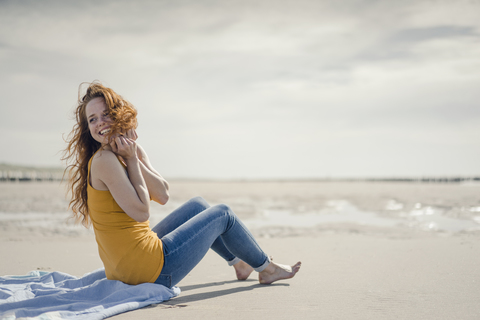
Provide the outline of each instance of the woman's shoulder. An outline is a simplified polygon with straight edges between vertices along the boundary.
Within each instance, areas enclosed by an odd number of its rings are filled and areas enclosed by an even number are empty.
[[[109,166],[113,163],[118,163],[118,160],[116,155],[110,150],[104,149],[100,149],[102,150],[97,151],[92,158],[92,166],[102,166],[107,165]]]
[[[99,149],[93,156],[93,160],[97,161],[100,160],[100,161],[109,160],[116,157],[112,150],[104,149]]]
[[[125,171],[119,161],[116,155],[112,151],[108,150],[100,150],[93,156],[90,170],[91,184],[94,189],[101,190],[109,190],[105,182],[114,178],[122,176],[121,173]]]

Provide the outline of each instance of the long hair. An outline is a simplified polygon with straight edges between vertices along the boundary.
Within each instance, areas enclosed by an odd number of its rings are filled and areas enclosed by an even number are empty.
[[[76,122],[72,130],[65,140],[67,145],[62,158],[67,164],[64,174],[68,176],[68,191],[71,195],[71,200],[68,207],[73,211],[73,216],[76,223],[82,223],[87,229],[91,224],[87,202],[88,170],[88,163],[90,159],[102,145],[91,137],[86,114],[86,106],[92,99],[100,97],[104,99],[109,112],[109,116],[113,122],[110,132],[106,138],[108,139],[116,133],[123,133],[130,129],[137,127],[137,112],[134,106],[112,90],[102,85],[101,83],[95,81],[91,83],[83,83],[79,85],[78,105],[74,111]],[[89,84],[86,92],[82,97],[82,85]]]

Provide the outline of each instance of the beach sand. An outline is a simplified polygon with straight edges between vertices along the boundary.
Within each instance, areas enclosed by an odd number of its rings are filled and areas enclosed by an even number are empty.
[[[245,281],[235,281],[234,270],[212,252],[178,285],[182,291],[181,295],[169,301],[112,317],[111,319],[239,319],[258,317],[282,319],[480,319],[480,236],[477,230],[448,231],[422,227],[422,223],[388,226],[350,222],[330,223],[307,227],[272,226],[253,230],[262,248],[278,262],[291,264],[302,260],[302,268],[295,278],[268,285],[259,285],[254,273]],[[473,208],[474,218],[479,199],[478,186],[462,188],[446,185],[367,185],[336,185],[324,186],[300,183],[293,190],[291,184],[228,184],[196,183],[179,182],[171,185],[179,196],[172,197],[173,205],[193,195],[201,194],[211,202],[233,202],[232,207],[247,212],[251,202],[255,213],[240,213],[248,221],[259,210],[275,210],[275,203],[302,211],[323,210],[331,199],[346,199],[362,210],[374,210],[379,216],[397,218],[411,212],[416,216],[419,203],[435,208],[443,206],[443,215],[464,218],[461,207]],[[1,221],[2,231],[0,238],[0,274],[25,274],[32,270],[60,271],[78,276],[102,267],[93,234],[89,232],[59,232],[57,227],[50,230],[45,225],[38,229],[29,224]],[[404,206],[402,210],[386,210],[384,205],[393,199]],[[56,209],[60,202],[45,194],[37,197],[37,207],[43,201],[53,201]],[[14,192],[18,185],[0,185],[4,192]],[[2,202],[15,198],[13,194],[8,197],[3,195]],[[10,200],[9,212],[15,212]]]

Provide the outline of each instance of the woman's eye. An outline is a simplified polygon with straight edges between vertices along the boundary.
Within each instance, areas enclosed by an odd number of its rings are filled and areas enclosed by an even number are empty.
[[[95,119],[96,118],[90,118],[89,122],[92,123]]]

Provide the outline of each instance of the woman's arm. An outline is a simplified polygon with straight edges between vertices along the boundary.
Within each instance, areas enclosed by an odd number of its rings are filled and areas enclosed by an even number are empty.
[[[169,185],[167,181],[154,169],[149,160],[148,156],[144,150],[140,145],[137,145],[137,154],[140,161],[140,166],[142,174],[146,182],[151,199],[163,205],[169,200]]]
[[[149,206],[150,200],[147,186],[141,171],[141,163],[136,154],[136,143],[132,140],[121,136],[115,138],[111,144],[112,151],[106,150],[102,150],[98,157],[96,157],[91,169],[92,179],[92,185],[94,179],[104,184],[120,207],[124,210],[127,215],[139,222],[146,222],[149,218]],[[124,169],[118,160],[115,154],[121,155],[127,165],[128,177],[125,173]]]
[[[137,156],[140,161],[140,166],[142,174],[146,182],[149,194],[152,200],[163,205],[166,204],[169,199],[169,185],[167,181],[154,169],[150,162],[147,154],[141,146],[137,144]],[[135,130],[131,129],[126,132],[125,135],[128,138],[135,141],[138,137]]]

